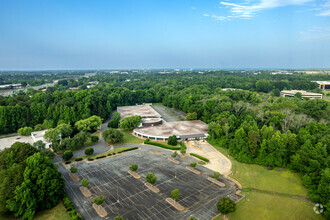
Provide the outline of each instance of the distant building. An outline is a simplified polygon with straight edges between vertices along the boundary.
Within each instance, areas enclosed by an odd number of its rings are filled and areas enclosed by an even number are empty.
[[[301,90],[282,90],[284,91],[280,91],[282,92],[280,93],[282,97],[294,97],[296,93],[300,93],[302,94],[302,98],[318,99],[322,99],[323,97],[323,95],[318,93],[314,93],[308,92]]]
[[[0,89],[6,89],[15,88],[19,88],[23,85],[21,84],[8,84],[4,85],[0,85]]]
[[[330,81],[313,81],[316,82],[318,84],[318,88],[322,89],[323,91],[328,90],[330,90]]]
[[[31,133],[31,137],[34,143],[38,141],[43,141],[41,142],[45,143],[45,148],[50,148],[50,145],[51,143],[45,140],[44,137],[46,130],[41,130],[43,131],[39,131],[33,132]]]

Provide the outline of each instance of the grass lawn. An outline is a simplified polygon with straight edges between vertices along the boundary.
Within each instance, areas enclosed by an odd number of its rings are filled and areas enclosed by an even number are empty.
[[[291,198],[255,192],[248,192],[244,193],[246,197],[237,204],[237,208],[235,212],[226,216],[230,219],[245,220],[258,220],[265,219],[269,220],[288,219],[292,220],[311,219],[321,219],[325,219],[320,215],[315,214],[313,210],[313,205],[303,201]],[[217,220],[221,220],[221,215],[215,219]]]
[[[122,132],[124,136],[123,139],[124,140],[118,143],[116,143],[116,145],[125,144],[140,144],[144,142],[144,139],[141,139],[133,135],[132,134],[130,131],[120,130],[121,134]]]
[[[45,210],[42,211],[36,214],[34,218],[36,220],[71,220],[71,218],[67,212],[62,202],[61,201],[58,205],[51,209]],[[16,220],[21,218],[16,218],[12,216],[6,216],[0,215],[0,220]]]
[[[230,176],[240,182],[243,188],[253,188],[261,190],[283,193],[305,197],[307,196],[308,192],[306,188],[302,184],[301,178],[298,174],[291,171],[287,169],[279,169],[267,170],[265,167],[258,165],[241,163],[235,160],[233,157],[229,156],[232,163],[232,168],[233,174]],[[228,151],[227,149],[213,145],[215,148],[228,157]]]
[[[244,191],[244,189],[253,188],[259,190],[292,195],[296,195],[302,197],[307,197],[307,189],[303,186],[299,174],[293,172],[287,169],[278,169],[268,170],[264,167],[257,165],[241,163],[235,160],[233,157],[229,156],[232,163],[232,168],[233,174],[229,175],[241,183],[243,189],[241,194],[247,196],[237,204],[237,210],[229,215],[228,214],[229,219],[300,219],[324,219],[323,217],[314,213],[313,209],[313,205],[304,201],[280,195],[276,195],[260,192]],[[228,157],[228,151],[227,149],[217,146],[214,143],[210,142],[216,149]]]

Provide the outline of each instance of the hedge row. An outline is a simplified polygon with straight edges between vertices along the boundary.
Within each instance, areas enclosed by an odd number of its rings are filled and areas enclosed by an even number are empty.
[[[75,158],[75,161],[82,161],[84,159],[81,157],[77,157],[79,158]]]
[[[105,158],[107,156],[115,155],[117,153],[117,154],[130,151],[138,149],[138,147],[131,147],[129,148],[123,149],[117,152],[109,153],[110,154],[99,156],[98,156],[94,159],[98,159]],[[92,160],[92,158],[88,158],[88,160]]]
[[[190,155],[194,156],[206,162],[210,162],[208,161],[210,160],[202,156],[192,153],[190,153]]]
[[[144,144],[147,144],[156,146],[167,149],[174,150],[179,150],[182,148],[180,147],[172,146],[156,142],[152,142],[148,139],[147,138],[144,142]]]
[[[63,199],[63,203],[69,215],[70,215],[72,219],[77,220],[82,220],[83,218],[79,215],[78,215],[76,210],[70,199],[65,195],[64,195]]]

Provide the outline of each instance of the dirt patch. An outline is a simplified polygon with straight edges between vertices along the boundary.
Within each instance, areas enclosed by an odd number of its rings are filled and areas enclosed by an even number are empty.
[[[91,196],[91,192],[85,187],[81,186],[79,188],[83,195],[88,198],[89,197]]]
[[[139,176],[136,172],[129,170],[128,169],[128,173],[134,177],[134,178],[139,179],[140,179],[140,174]]]
[[[180,164],[180,161],[174,159],[170,157],[169,156],[168,160],[176,164]]]
[[[154,186],[151,184],[147,182],[144,184],[144,185],[149,188],[149,189],[155,193],[159,193],[160,192],[159,188],[158,188],[155,186]]]
[[[108,213],[106,211],[102,206],[98,205],[97,206],[94,202],[93,205],[92,205],[94,209],[97,213],[99,216],[103,218],[107,216]]]
[[[201,172],[191,167],[186,166],[188,167],[185,168],[196,174],[201,175]]]
[[[160,155],[160,156],[164,154],[160,152],[155,150],[150,150],[149,152],[156,155]]]
[[[75,182],[79,182],[80,180],[80,179],[77,175],[76,173],[70,173],[69,175],[71,179]]]
[[[214,178],[210,177],[207,178],[207,179],[212,182],[220,186],[221,187],[225,187],[225,184],[219,181]]]
[[[268,170],[273,170],[273,167],[272,166],[268,166],[264,168]]]
[[[216,172],[221,172],[219,173],[223,174],[226,178],[231,172],[232,165],[230,160],[224,155],[217,150],[211,145],[208,142],[204,141],[187,141],[186,143],[185,141],[187,148],[187,154],[194,153],[202,156],[209,159],[209,163],[205,164],[204,166]]]
[[[183,211],[185,209],[182,205],[171,198],[167,198],[165,199],[166,201],[167,202],[175,208],[180,211]]]

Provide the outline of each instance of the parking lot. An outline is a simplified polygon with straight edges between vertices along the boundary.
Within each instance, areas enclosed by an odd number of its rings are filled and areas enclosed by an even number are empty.
[[[171,155],[170,151],[145,145],[139,145],[141,149],[94,162],[89,164],[82,162],[75,164],[78,169],[77,175],[81,178],[86,178],[90,183],[88,187],[92,193],[93,197],[103,195],[106,199],[102,205],[109,214],[105,219],[112,219],[118,215],[124,217],[124,219],[186,219],[192,216],[202,219],[210,219],[218,214],[216,207],[216,203],[223,197],[228,196],[234,200],[238,200],[239,196],[235,194],[236,189],[233,182],[223,177],[219,180],[227,185],[222,188],[206,179],[214,172],[204,167],[200,166],[196,168],[204,174],[198,175],[184,168],[194,159],[189,157],[184,160],[178,157],[176,159],[182,163],[178,165],[173,163],[167,159]],[[61,164],[60,169],[66,181],[66,190],[68,195],[75,205],[79,213],[86,219],[100,219],[91,206],[93,198],[85,198],[79,190],[80,183],[75,183],[68,177],[69,171]],[[186,208],[184,211],[180,212],[166,202],[165,198],[170,197],[171,191],[175,189],[179,189],[181,196],[177,201]],[[145,186],[145,177],[147,173],[155,173],[157,181],[154,185],[160,189],[160,194],[154,193]],[[139,168],[137,172],[142,178],[137,180],[128,173],[129,166],[134,163],[138,164]],[[164,154],[162,155],[152,154],[149,150],[155,150]]]

